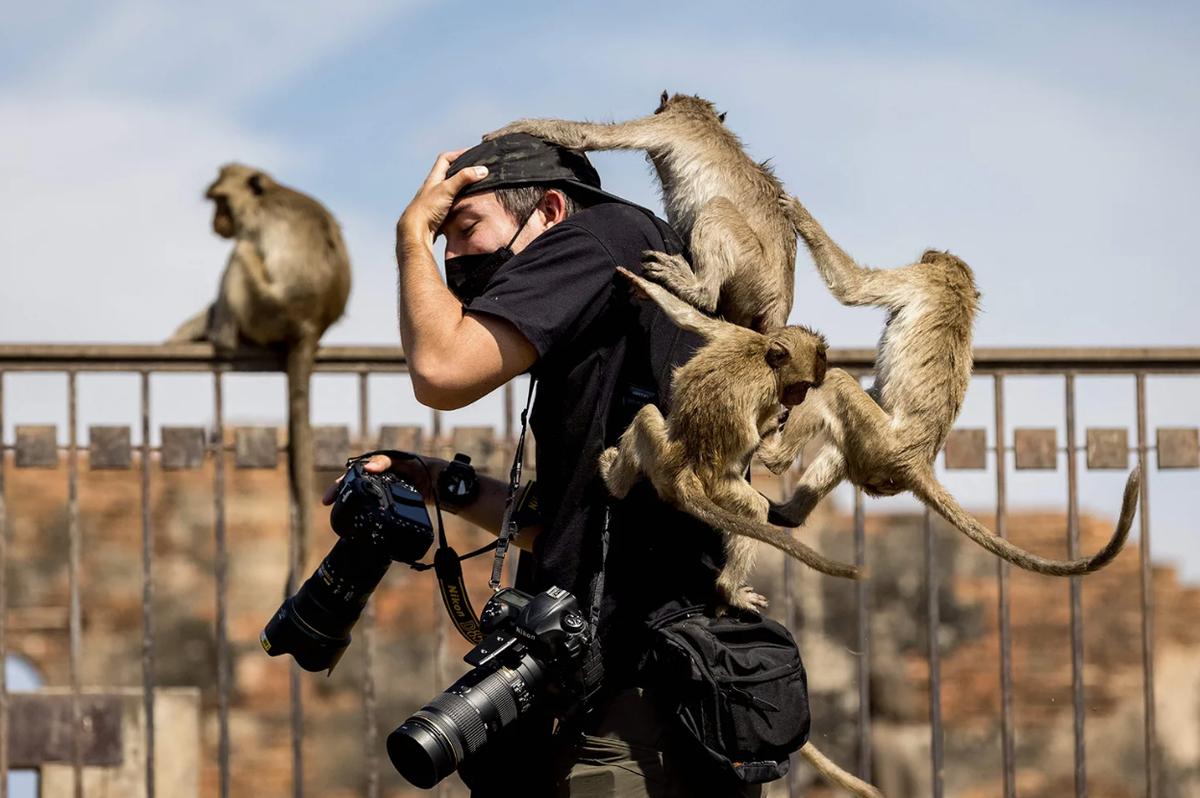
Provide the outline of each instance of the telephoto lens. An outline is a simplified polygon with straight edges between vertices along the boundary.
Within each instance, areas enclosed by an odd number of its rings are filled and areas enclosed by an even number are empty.
[[[476,669],[469,672],[447,690],[437,696],[388,736],[387,753],[397,771],[410,783],[418,788],[429,789],[451,774],[494,735],[517,719],[532,705],[533,695],[543,687],[546,675],[543,664],[528,656],[513,670],[502,668],[492,671]]]
[[[426,554],[433,541],[433,529],[421,494],[410,484],[391,472],[374,474],[365,471],[362,460],[352,462],[344,476],[331,510],[331,527],[341,537],[311,577],[307,579],[294,596],[288,597],[265,627],[259,639],[264,649],[271,657],[290,653],[302,669],[313,672],[333,669],[351,641],[351,632],[368,600],[393,561],[414,563]]]
[[[321,564],[293,596],[286,599],[262,632],[260,642],[270,656],[291,654],[302,669],[312,672],[333,669],[351,641],[351,630],[358,620],[367,601],[387,571],[391,561],[374,554],[371,544],[342,539],[337,542]]]
[[[446,778],[500,732],[553,694],[558,703],[552,706],[563,715],[582,704],[599,682],[582,676],[586,672],[598,675],[598,670],[582,667],[592,652],[590,627],[578,610],[576,599],[567,591],[554,587],[534,596],[509,588],[499,591],[487,602],[480,616],[480,627],[488,636],[463,658],[473,669],[393,731],[387,739],[387,751],[396,770],[413,785],[426,790]]]

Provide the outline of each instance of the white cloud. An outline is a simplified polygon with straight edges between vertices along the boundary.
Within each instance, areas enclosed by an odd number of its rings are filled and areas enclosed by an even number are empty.
[[[166,4],[145,0],[126,0],[101,6],[92,23],[52,45],[28,69],[38,89],[51,92],[79,91],[185,97],[223,107],[264,94],[305,71],[377,25],[411,9],[416,2],[395,3],[384,0],[349,0],[337,3],[308,0],[260,3],[227,1],[211,3]]]

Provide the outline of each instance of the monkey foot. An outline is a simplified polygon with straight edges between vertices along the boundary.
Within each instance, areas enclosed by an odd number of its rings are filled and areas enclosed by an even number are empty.
[[[685,301],[706,312],[713,312],[716,308],[715,296],[711,303],[696,295],[697,280],[688,261],[680,255],[671,255],[661,252],[648,250],[643,252],[642,259],[645,277],[660,284]]]
[[[724,597],[727,604],[738,609],[764,612],[768,606],[768,600],[763,596],[754,592],[753,588],[747,585],[742,585],[729,596]]]

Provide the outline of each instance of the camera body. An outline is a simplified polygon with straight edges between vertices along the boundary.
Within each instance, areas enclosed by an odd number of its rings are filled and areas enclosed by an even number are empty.
[[[331,510],[331,526],[340,538],[316,570],[293,596],[287,597],[259,636],[262,647],[271,657],[290,653],[302,669],[312,672],[333,669],[351,642],[351,632],[368,600],[393,561],[413,564],[427,553],[434,539],[433,528],[421,494],[410,484],[391,472],[375,474],[365,471],[365,460],[356,460],[349,465]]]
[[[543,701],[550,700],[554,715],[562,718],[581,708],[600,685],[599,649],[594,646],[594,630],[580,612],[575,596],[560,588],[554,587],[534,596],[512,588],[501,589],[487,602],[480,615],[481,630],[488,636],[463,658],[474,668],[390,734],[386,743],[390,759],[402,776],[415,786],[427,789],[444,779],[499,732]]]
[[[334,532],[344,539],[368,542],[382,555],[393,561],[412,564],[424,557],[434,542],[434,533],[423,497],[414,486],[392,472],[372,473],[365,471],[365,461],[354,461],[346,471],[330,511],[330,523]]]

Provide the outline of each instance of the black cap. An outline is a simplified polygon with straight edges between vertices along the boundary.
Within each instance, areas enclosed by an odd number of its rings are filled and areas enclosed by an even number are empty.
[[[453,161],[447,173],[447,179],[465,168],[482,165],[489,168],[488,177],[464,187],[457,196],[463,197],[500,188],[510,188],[533,185],[561,187],[574,199],[587,204],[602,202],[616,202],[632,204],[627,200],[602,190],[599,175],[584,153],[555,145],[525,133],[511,133],[482,143],[466,151]]]

